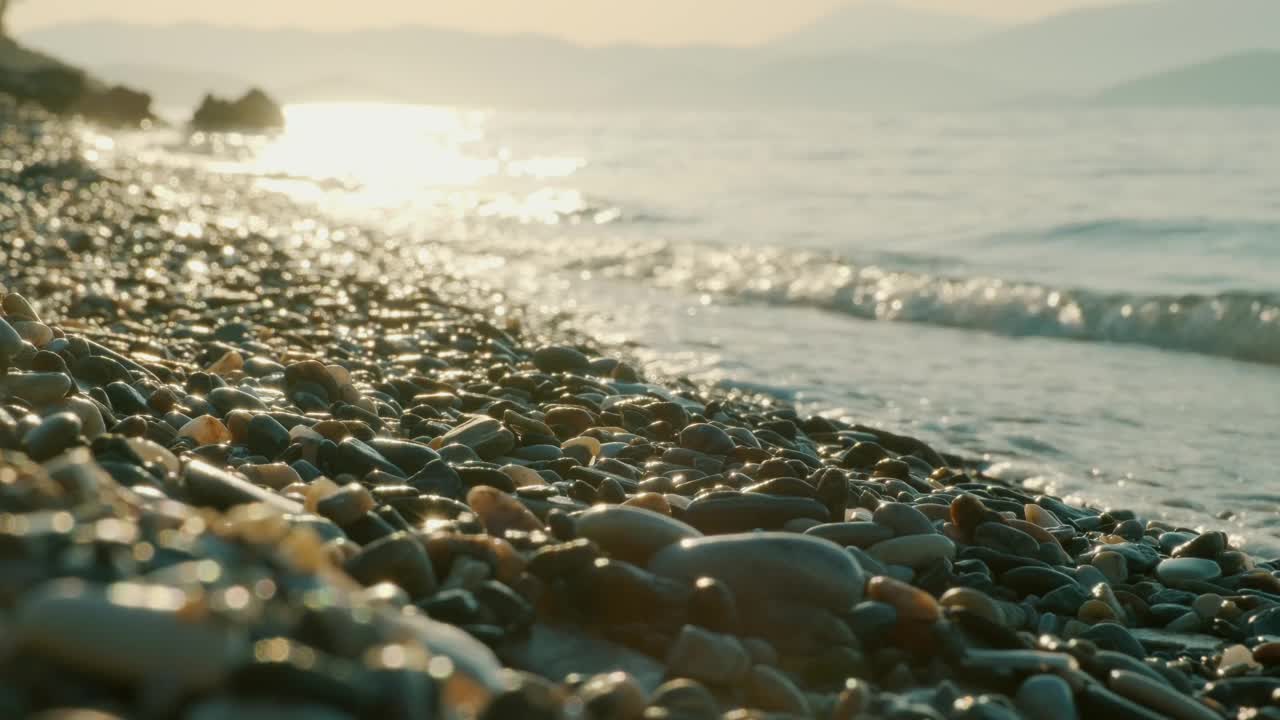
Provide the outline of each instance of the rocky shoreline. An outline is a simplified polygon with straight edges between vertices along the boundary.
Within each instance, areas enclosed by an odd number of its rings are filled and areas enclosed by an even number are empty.
[[[227,179],[134,164],[102,169],[84,163],[74,129],[42,114],[0,105],[0,309],[0,627],[0,716],[55,718],[589,718],[595,720],[754,718],[1280,718],[1280,584],[1276,566],[1231,547],[1225,534],[1162,526],[1133,512],[1084,509],[997,482],[911,437],[798,413],[771,400],[654,378],[562,327],[535,322],[443,268],[409,262],[393,240],[309,217],[285,201]]]

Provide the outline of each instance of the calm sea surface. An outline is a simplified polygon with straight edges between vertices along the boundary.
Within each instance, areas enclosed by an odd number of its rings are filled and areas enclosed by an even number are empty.
[[[518,303],[568,313],[603,341],[639,343],[636,353],[655,369],[775,394],[810,410],[853,417],[916,434],[945,449],[988,458],[997,473],[1105,507],[1125,507],[1192,526],[1227,527],[1262,553],[1280,550],[1280,111],[1086,111],[962,114],[530,113],[374,105],[291,106],[289,131],[277,139],[194,138],[163,131],[128,139],[129,149],[157,162],[192,162],[239,174],[332,214],[383,227],[420,249],[420,278],[441,268],[486,279]]]

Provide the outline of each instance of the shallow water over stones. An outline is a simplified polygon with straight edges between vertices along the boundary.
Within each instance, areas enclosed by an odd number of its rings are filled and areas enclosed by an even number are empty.
[[[1164,526],[1131,513],[1077,508],[1000,483],[912,438],[799,413],[769,398],[649,377],[572,331],[496,303],[490,290],[461,284],[358,228],[325,227],[270,195],[247,193],[233,182],[176,173],[163,194],[126,167],[110,181],[77,161],[65,131],[36,119],[2,128],[0,184],[26,200],[3,207],[30,242],[4,251],[0,330],[0,623],[16,630],[0,661],[0,708],[16,717],[78,708],[128,717],[547,718],[918,718],[1269,715],[1280,652],[1280,579],[1271,560],[1244,556],[1219,534]],[[209,220],[213,211],[253,213],[257,221]],[[343,247],[387,248],[358,262]],[[64,225],[55,234],[44,219],[53,207]],[[183,202],[182,191],[221,199]]]

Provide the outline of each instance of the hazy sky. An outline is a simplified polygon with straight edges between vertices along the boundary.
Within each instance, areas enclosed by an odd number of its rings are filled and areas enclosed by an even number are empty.
[[[290,26],[328,29],[408,23],[427,24],[486,32],[533,32],[557,35],[585,43],[638,42],[662,44],[701,42],[744,44],[761,41],[810,22],[846,0],[359,0],[213,0],[24,0],[12,12],[11,25],[17,31],[60,22],[108,18],[133,22],[166,22],[194,20],[225,24],[264,26]],[[900,0],[903,4],[1002,19],[1025,19],[1084,4],[1106,4],[1117,0]]]

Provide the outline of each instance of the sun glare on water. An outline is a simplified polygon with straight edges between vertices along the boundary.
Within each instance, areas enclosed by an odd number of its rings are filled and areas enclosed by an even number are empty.
[[[573,210],[583,202],[579,192],[556,185],[582,167],[584,160],[573,157],[522,157],[513,149],[491,139],[485,134],[493,114],[487,111],[384,103],[312,103],[286,107],[286,131],[266,142],[253,156],[250,171],[261,178],[262,185],[315,201],[338,190],[346,203],[367,208],[401,208],[410,205],[456,214],[501,215],[528,221],[547,221]]]

